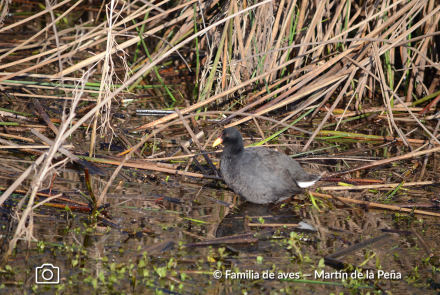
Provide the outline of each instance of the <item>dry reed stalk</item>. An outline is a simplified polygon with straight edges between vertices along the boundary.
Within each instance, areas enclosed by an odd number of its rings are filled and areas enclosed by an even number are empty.
[[[314,192],[310,192],[313,196],[320,197],[324,197],[329,199],[333,199],[343,201],[349,203],[354,203],[364,205],[370,207],[377,208],[386,209],[394,211],[412,213],[416,214],[420,214],[430,216],[440,217],[439,213],[432,212],[420,210],[416,210],[390,205],[377,203],[373,202],[357,200],[348,198],[338,197],[334,197],[330,195],[319,193]]]
[[[398,128],[394,120],[393,115],[392,109],[389,96],[388,91],[384,91],[382,92],[385,92],[385,104],[388,109],[388,113],[390,116],[390,120],[394,128],[399,135],[400,137],[409,148],[411,146],[410,145],[402,131]],[[377,44],[373,42],[373,50],[378,71],[379,71],[381,80],[381,85],[383,88],[383,90],[388,86],[386,83],[385,77],[382,68],[378,53]],[[390,130],[390,134],[392,135],[393,133],[391,127]]]
[[[302,82],[297,85],[276,99],[262,107],[256,110],[256,112],[260,111],[268,107],[273,105],[286,97],[291,94],[295,91],[301,88],[312,80],[316,76],[328,69],[339,61],[342,57],[346,56],[356,48],[352,46],[352,48],[348,50],[326,63],[322,66],[310,72],[302,77]],[[335,67],[320,79],[324,79],[336,73],[340,68]],[[374,37],[373,33],[376,34],[380,31],[376,30],[367,37]],[[334,37],[333,39],[338,39],[336,38],[345,34],[346,33],[340,33],[339,35]],[[407,5],[408,10],[412,5]],[[385,24],[387,25],[392,22],[389,21]],[[362,23],[356,26],[359,26],[365,22],[360,22]],[[306,46],[306,44],[301,44],[302,46]],[[313,50],[318,50],[319,46],[318,47]],[[303,88],[301,91],[305,91]],[[403,12],[400,13],[403,14]],[[370,17],[371,18],[374,16]]]
[[[164,118],[159,120],[159,121],[154,122],[154,124],[160,124],[160,123],[168,120],[174,117],[174,115],[170,115],[170,116]],[[149,124],[146,125],[141,127],[138,127],[138,129],[144,128],[148,128],[153,126],[155,125]],[[209,99],[211,100],[206,101],[202,104],[196,106],[198,107],[206,104],[214,100]],[[249,84],[249,82],[252,82],[256,80],[254,79],[250,80],[252,81],[248,81],[248,83],[243,83],[242,87]],[[222,93],[225,95],[228,93],[230,93],[229,89],[226,93]],[[195,109],[196,107],[190,107],[191,110]],[[290,63],[285,63],[284,66],[288,66],[286,65]],[[186,109],[181,112],[185,113],[186,111]],[[409,5],[408,9],[413,5]],[[233,90],[237,90],[236,86]],[[260,77],[264,75],[260,75],[259,78],[261,79]],[[375,17],[377,15],[375,15],[371,17]],[[219,96],[215,96],[216,98]],[[401,2],[400,0],[399,3]],[[398,4],[397,2],[396,5]]]
[[[53,79],[62,75],[66,75],[77,70],[94,63],[101,59],[101,58],[107,53],[103,52],[85,60],[53,76]],[[174,25],[180,21],[187,18],[192,15],[192,11],[189,11],[167,23],[166,24],[160,25],[150,30],[145,33],[147,35],[153,35],[157,32],[168,26]],[[140,41],[140,37],[135,37],[121,44],[117,44],[119,49],[124,49],[130,46],[135,44]],[[151,21],[167,14],[175,10],[180,9],[194,2],[190,2],[189,2],[169,10],[165,13],[159,15],[147,20]],[[98,44],[106,39],[101,39],[89,45],[92,46],[96,43]],[[179,48],[174,48],[167,52],[166,56],[178,49]],[[151,66],[151,69],[159,61],[163,59],[163,55],[162,57],[156,60],[154,65]],[[115,49],[112,49],[111,54],[117,53]],[[135,26],[139,26],[143,22],[140,22]],[[128,28],[121,31],[122,32],[128,30]],[[182,46],[182,43],[178,44]],[[195,2],[197,0],[192,0]]]
[[[62,165],[65,161],[62,161],[52,166],[52,160],[55,154],[65,140],[63,137],[67,131],[70,124],[75,116],[75,110],[80,98],[82,95],[82,91],[78,90],[75,95],[76,99],[72,102],[70,114],[67,116],[63,115],[63,121],[53,144],[49,150],[40,156],[34,164],[28,167],[28,168],[0,197],[0,205],[4,203],[4,202],[17,187],[29,175],[31,171],[35,169],[40,165],[40,169],[33,180],[33,184],[30,190],[30,195],[27,206],[21,215],[14,235],[9,244],[8,250],[2,255],[2,265],[6,264],[14,248],[16,243],[23,235],[32,236],[33,222],[32,214],[33,214],[35,198],[39,189],[42,187],[43,182],[50,172],[55,170],[58,165]],[[82,90],[88,78],[88,74],[87,72],[83,79],[81,88]],[[21,205],[18,206],[20,209]],[[22,202],[24,202],[24,197]]]
[[[357,70],[357,68],[355,68],[350,75],[347,80],[342,91],[340,93],[330,109],[328,110],[326,115],[320,124],[307,142],[304,146],[302,150],[303,152],[307,150],[308,147],[319,132],[322,128],[336,107],[345,92],[349,85]]]
[[[106,53],[104,57],[102,74],[99,93],[97,100],[97,104],[101,103],[101,98],[108,96],[111,92],[111,86],[113,83],[113,77],[115,73],[114,68],[114,63],[112,59],[111,52],[113,49],[117,49],[118,46],[114,39],[113,30],[114,21],[116,22],[117,18],[114,20],[114,9],[116,4],[114,0],[111,0],[107,7],[107,14],[108,30],[106,49]],[[93,156],[95,147],[97,126],[98,122],[98,117],[104,113],[102,109],[100,109],[95,112],[94,116],[90,146],[89,155],[91,157]],[[107,131],[107,129],[112,129],[110,125],[110,117],[111,101],[109,100],[106,105],[106,109],[105,116],[101,121],[101,134]]]
[[[61,55],[62,58],[69,57],[78,52],[86,50],[90,47],[92,47],[106,40],[106,38],[100,39],[96,41],[92,39],[102,34],[108,34],[105,30],[95,33],[93,32],[105,24],[103,23],[90,31],[86,36],[81,39],[60,47],[60,50],[65,50],[70,47],[78,43],[82,42],[88,38],[92,40],[80,47],[66,54]],[[105,56],[106,52],[103,52],[75,65],[56,75],[52,75],[51,78],[55,78],[60,76],[64,76],[91,64],[95,63]],[[52,58],[34,66],[7,76],[0,79],[0,82],[14,77],[18,74],[22,74],[51,63],[57,59]],[[139,36],[132,39],[119,45],[119,49],[124,49],[131,45],[136,44],[139,40]],[[185,4],[171,9],[165,13],[149,19],[146,21],[151,21],[159,18],[175,10],[183,7],[189,4]],[[41,56],[59,51],[59,50],[49,50],[47,52],[21,60],[20,62],[28,61]],[[152,30],[146,32],[151,35],[167,26],[165,25],[161,25]],[[121,33],[138,26],[142,24],[142,22],[135,25],[115,33]],[[172,22],[166,25],[172,25],[185,17],[181,16]],[[124,22],[120,22],[115,25],[115,27],[121,26]],[[112,54],[116,53],[116,50],[111,50]],[[1,66],[0,67],[1,69],[7,66]],[[121,11],[116,15],[120,15]],[[186,13],[186,17],[190,14]],[[148,11],[153,8],[149,8]],[[17,65],[17,62],[13,63]],[[198,0],[193,0],[194,2]]]
[[[19,50],[25,46],[27,44],[36,38],[41,34],[45,32],[49,27],[54,26],[56,25],[54,24],[60,20],[82,2],[82,0],[80,0],[73,5],[57,18],[55,19],[50,23],[42,30],[37,33],[30,38],[25,40],[24,42],[10,50],[1,56],[0,55],[0,60],[9,55],[17,50]],[[46,5],[49,7],[50,9],[50,5]],[[52,10],[49,11],[52,12]]]
[[[62,2],[57,4],[52,7],[49,7],[45,9],[45,10],[35,14],[28,18],[22,20],[6,27],[0,28],[0,33],[6,31],[11,30],[11,29],[26,23],[34,19],[51,11],[68,3],[69,1],[70,0],[66,0]]]
[[[372,185],[367,185],[345,186],[335,186],[321,187],[322,190],[327,191],[336,191],[355,190],[371,189],[384,188],[394,188],[400,186],[404,187],[411,186],[422,186],[427,185],[434,184],[437,182],[433,181],[417,181],[419,182],[415,182],[395,183],[382,184]]]

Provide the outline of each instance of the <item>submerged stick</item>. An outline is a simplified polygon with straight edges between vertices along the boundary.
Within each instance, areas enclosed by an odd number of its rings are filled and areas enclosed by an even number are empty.
[[[386,164],[407,159],[430,153],[440,151],[440,147],[434,147],[436,148],[428,149],[423,151],[415,152],[404,155],[381,160],[375,162],[362,165],[349,169],[341,171],[331,173],[327,175],[324,176],[327,177],[335,177],[354,172],[372,168]]]
[[[391,234],[385,234],[359,243],[342,250],[334,253],[325,257],[326,259],[329,258],[335,259],[336,258],[347,255],[355,251],[361,250],[369,245],[376,243],[391,236]]]

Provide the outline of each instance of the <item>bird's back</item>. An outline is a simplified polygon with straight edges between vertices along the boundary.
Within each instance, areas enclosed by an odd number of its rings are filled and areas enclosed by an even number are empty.
[[[299,188],[296,179],[301,177],[307,174],[298,163],[286,155],[273,150],[262,147],[252,147],[244,150],[240,155],[233,156],[222,154],[220,167],[226,183],[237,193],[249,201],[255,203],[263,204],[275,202],[301,192],[301,188]]]

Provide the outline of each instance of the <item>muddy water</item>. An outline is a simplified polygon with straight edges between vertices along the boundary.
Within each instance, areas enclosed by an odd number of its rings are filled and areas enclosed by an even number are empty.
[[[412,231],[417,231],[437,256],[440,222],[435,218],[331,203],[317,199],[318,210],[304,193],[295,197],[288,203],[273,205],[258,205],[245,203],[220,181],[177,176],[149,171],[122,169],[123,176],[114,181],[106,198],[108,217],[95,225],[85,213],[42,206],[35,210],[32,243],[20,241],[9,262],[0,275],[0,294],[7,294],[76,294],[83,292],[106,294],[260,294],[370,293],[380,290],[389,291],[395,294],[436,294],[439,290],[438,257],[431,258]],[[55,194],[60,192],[76,201],[87,203],[80,193],[88,194],[83,173],[74,166],[66,166],[54,177],[47,178],[44,188]],[[7,187],[33,162],[28,158],[4,154],[0,160],[0,186]],[[339,139],[318,140],[310,150],[339,146],[322,151],[333,153],[373,147],[376,143]],[[434,192],[423,187],[398,191],[389,203],[424,202],[435,196]],[[316,173],[346,168],[360,163],[351,161],[321,160],[302,162],[303,167]],[[383,179],[392,183],[390,175],[401,174],[414,163],[408,162],[380,168],[358,178]],[[2,215],[0,221],[0,233],[3,245],[9,242],[16,228],[11,228],[6,215]],[[336,257],[332,263],[323,261],[326,257],[383,235],[388,235],[374,243],[363,246]],[[353,268],[339,273],[340,268],[349,265],[364,267],[363,275],[374,273],[375,279],[360,279],[352,276]],[[107,183],[108,177],[92,175],[93,192],[98,196]],[[369,191],[363,199],[377,201],[385,191]],[[385,154],[384,148],[361,153],[362,156],[380,157]],[[297,139],[283,152],[297,154]],[[157,144],[163,149],[176,149],[175,143]],[[359,190],[336,195],[347,197],[359,196]],[[9,205],[15,205],[24,195],[14,195]],[[80,144],[85,140],[78,135],[77,142],[78,150],[88,150]],[[26,189],[31,186],[30,178],[19,188]],[[402,151],[400,147],[391,146],[394,153]],[[381,278],[377,279],[378,269],[383,272]],[[319,186],[336,184],[320,182]],[[49,274],[53,274],[52,280],[46,280]],[[107,166],[108,173],[115,167]],[[194,164],[190,170],[198,171]],[[428,172],[426,180],[433,178]]]
[[[36,211],[33,238],[41,242],[31,242],[29,251],[23,241],[19,243],[6,271],[1,276],[1,294],[35,293],[40,294],[70,294],[83,292],[141,294],[289,294],[294,293],[305,294],[350,292],[364,294],[378,290],[373,283],[378,282],[380,287],[395,294],[438,293],[438,275],[432,266],[438,267],[438,258],[430,259],[414,235],[407,232],[415,230],[420,233],[432,249],[438,249],[440,224],[437,219],[361,208],[333,207],[320,212],[312,206],[304,194],[297,196],[290,202],[282,206],[243,204],[239,199],[236,208],[230,209],[224,202],[233,204],[235,195],[216,181],[184,178],[155,173],[156,178],[149,178],[143,183],[122,182],[111,188],[106,200],[111,206],[108,210],[116,227],[101,222],[98,226],[90,226],[85,214],[45,208]],[[324,257],[386,233],[387,237],[377,242],[337,258],[341,262],[363,267],[377,274],[377,268],[385,272],[380,280],[356,280],[350,277],[342,279],[335,265],[324,264]],[[55,178],[53,191],[61,191],[82,202],[75,190],[85,191],[83,175],[67,169]],[[55,278],[59,273],[59,284],[36,284],[36,279],[45,282],[41,275],[35,273],[36,268],[48,263],[52,264]],[[251,242],[245,241],[215,245],[214,238],[255,233],[258,240]],[[281,223],[289,225],[301,223],[307,228],[246,227],[250,224],[261,223]],[[102,189],[106,182],[104,178],[93,176],[93,185],[96,190]],[[9,161],[10,170],[22,170],[28,163]],[[2,217],[0,235],[7,235],[8,221]],[[217,270],[222,274],[220,279],[213,277]],[[209,240],[212,245],[194,244]],[[2,185],[6,186],[11,180],[5,177]],[[395,275],[395,279],[385,279],[386,274]],[[385,230],[407,231],[390,234]],[[158,201],[161,196],[168,198]]]

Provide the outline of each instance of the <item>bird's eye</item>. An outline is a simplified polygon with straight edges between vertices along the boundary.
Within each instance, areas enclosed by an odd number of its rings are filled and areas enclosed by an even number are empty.
[[[225,137],[228,137],[230,135],[226,134],[225,133]]]

